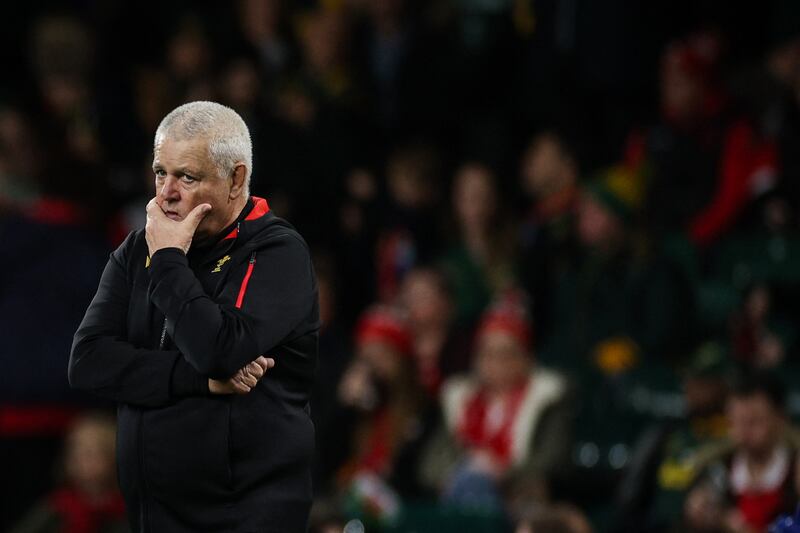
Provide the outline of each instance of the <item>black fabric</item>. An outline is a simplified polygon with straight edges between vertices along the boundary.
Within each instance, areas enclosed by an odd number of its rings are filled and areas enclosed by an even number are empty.
[[[316,282],[306,244],[292,226],[270,213],[249,222],[244,216],[252,207],[252,200],[238,221],[238,236],[184,254],[178,249],[161,249],[149,260],[144,230],[132,233],[110,257],[95,297],[75,335],[69,369],[71,384],[118,402],[118,473],[133,529],[138,532],[187,532],[304,531],[312,498],[310,470],[315,432],[307,411],[317,354],[319,319]],[[213,395],[208,392],[207,377],[225,379],[261,354],[275,358],[276,364],[248,395]],[[255,261],[240,309],[235,304],[249,265]],[[166,336],[161,340],[166,317]]]

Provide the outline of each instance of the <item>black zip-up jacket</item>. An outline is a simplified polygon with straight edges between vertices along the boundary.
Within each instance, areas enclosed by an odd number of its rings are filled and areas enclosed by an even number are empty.
[[[265,200],[252,197],[238,219],[212,247],[190,249],[188,255],[175,248],[159,250],[150,259],[143,229],[132,233],[110,257],[93,300],[74,338],[69,367],[70,384],[118,402],[118,475],[133,529],[136,533],[229,532],[305,532],[312,496],[310,470],[315,436],[308,405],[317,355],[319,318],[316,283],[307,245],[293,227],[270,212]],[[207,378],[226,379],[260,355],[274,357],[276,364],[247,395],[210,395]]]

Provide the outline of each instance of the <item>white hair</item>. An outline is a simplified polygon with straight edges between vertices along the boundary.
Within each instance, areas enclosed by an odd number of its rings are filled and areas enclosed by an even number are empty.
[[[201,138],[208,140],[209,157],[217,168],[220,177],[230,176],[237,164],[242,164],[246,167],[245,176],[245,192],[249,195],[250,178],[252,170],[252,142],[249,130],[241,116],[232,109],[219,103],[207,101],[196,101],[181,105],[166,115],[157,128],[154,140],[155,147],[166,138],[181,140]]]

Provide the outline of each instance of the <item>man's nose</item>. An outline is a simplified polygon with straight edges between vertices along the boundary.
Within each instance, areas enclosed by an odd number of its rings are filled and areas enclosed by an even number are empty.
[[[168,175],[164,180],[158,192],[158,194],[162,201],[170,201],[179,200],[180,197],[179,192],[177,179],[173,175]]]

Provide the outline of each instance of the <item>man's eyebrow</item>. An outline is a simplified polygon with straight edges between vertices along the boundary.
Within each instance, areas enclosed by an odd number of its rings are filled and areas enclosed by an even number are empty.
[[[189,175],[194,177],[198,177],[202,176],[202,172],[197,169],[193,167],[186,166],[182,166],[175,169],[177,173],[180,173],[185,175]],[[154,171],[163,169],[163,166],[159,163],[153,163],[152,168]]]
[[[187,174],[196,177],[201,175],[201,172],[199,170],[192,167],[184,166],[180,167],[179,166],[176,170],[181,173],[185,175]]]

